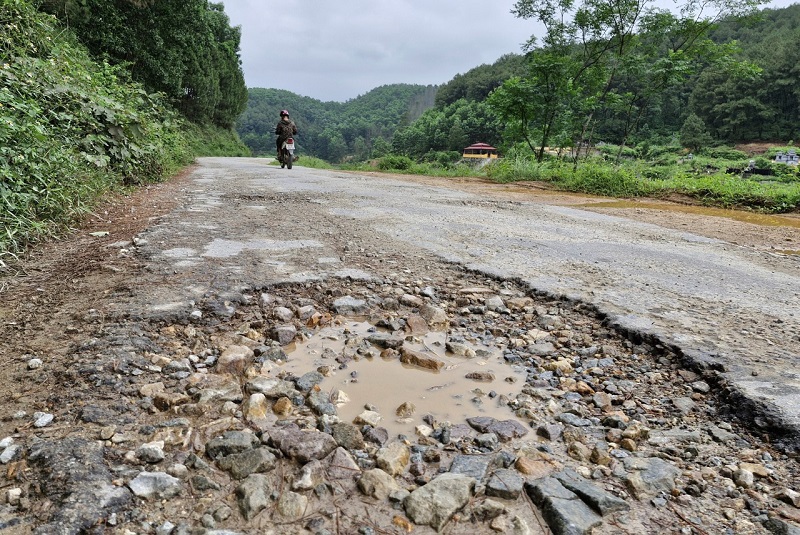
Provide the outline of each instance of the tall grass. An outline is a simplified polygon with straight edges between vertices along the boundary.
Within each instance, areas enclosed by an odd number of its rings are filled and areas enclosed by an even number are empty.
[[[741,173],[731,174],[724,172],[729,168],[744,168],[747,162],[709,157],[701,157],[670,165],[656,165],[640,160],[624,161],[618,164],[597,159],[580,162],[576,167],[573,162],[550,160],[538,163],[532,157],[514,156],[502,160],[486,168],[487,176],[498,182],[529,181],[547,182],[559,189],[575,192],[626,198],[647,196],[662,197],[678,194],[693,198],[702,204],[733,208],[745,208],[771,212],[788,212],[800,209],[800,180],[796,171],[782,166],[771,180],[761,181],[755,178],[766,178],[755,175],[746,179]],[[723,151],[724,158],[730,157],[732,153]]]
[[[371,161],[343,164],[337,167],[345,170],[373,172],[378,171],[399,174],[406,174],[432,176],[449,178],[470,176],[485,177],[485,172],[475,166],[463,163],[417,162],[405,156],[388,155]]]

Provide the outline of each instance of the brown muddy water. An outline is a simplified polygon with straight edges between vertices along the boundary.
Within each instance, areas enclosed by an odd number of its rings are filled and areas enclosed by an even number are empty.
[[[766,214],[745,211],[689,205],[643,202],[621,200],[619,201],[605,201],[584,203],[572,206],[577,208],[620,209],[635,209],[658,210],[724,218],[763,226],[800,228],[800,217],[788,215]]]
[[[434,357],[446,364],[440,371],[433,371],[401,363],[398,358],[383,359],[378,350],[366,355],[357,356],[341,370],[334,357],[345,352],[346,340],[364,336],[374,328],[369,322],[350,322],[337,326],[326,327],[306,341],[297,343],[288,353],[289,359],[283,369],[299,375],[323,365],[334,370],[320,385],[322,389],[331,392],[333,400],[340,389],[350,401],[336,406],[341,421],[351,422],[371,404],[383,417],[378,425],[384,427],[391,433],[413,436],[417,426],[424,424],[423,416],[430,414],[439,422],[463,423],[466,418],[477,416],[491,416],[501,421],[515,416],[505,402],[516,397],[525,381],[525,369],[508,365],[503,359],[501,349],[470,344],[477,356],[470,358],[452,355],[445,350],[447,334],[443,332],[431,332],[424,335],[405,337],[404,347]],[[414,414],[404,419],[397,416],[396,411],[403,403],[412,403],[416,408]],[[466,374],[488,372],[494,377],[490,382],[467,379]]]

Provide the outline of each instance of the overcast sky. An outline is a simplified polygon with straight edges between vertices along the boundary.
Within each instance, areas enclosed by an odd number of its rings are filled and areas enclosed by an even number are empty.
[[[400,83],[441,85],[481,64],[492,63],[506,53],[521,53],[521,46],[532,36],[542,34],[534,22],[516,18],[510,13],[515,0],[282,0],[278,2],[259,0],[222,0],[232,25],[242,28],[241,56],[247,86],[283,89],[325,101],[347,101],[382,85]],[[771,6],[781,8],[797,0],[776,0]]]

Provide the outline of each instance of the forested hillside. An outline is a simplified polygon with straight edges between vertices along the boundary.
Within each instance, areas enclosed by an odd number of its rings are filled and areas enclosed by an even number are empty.
[[[601,142],[626,145],[675,143],[688,120],[710,144],[769,140],[786,142],[800,138],[800,4],[777,10],[767,9],[751,16],[751,3],[726,3],[725,19],[677,17],[667,12],[638,11],[644,4],[632,2],[634,8],[620,14],[619,33],[613,33],[610,15],[583,2],[580,17],[570,21],[565,3],[519,0],[515,6],[520,17],[540,20],[549,31],[521,55],[508,54],[492,65],[479,66],[441,86],[436,97],[436,105],[413,124],[395,133],[393,151],[419,159],[440,151],[459,151],[467,143],[483,141],[507,150],[521,145],[542,155],[544,146],[562,147]]]
[[[272,155],[275,150],[274,131],[280,109],[287,109],[298,126],[299,134],[296,140],[301,152],[333,162],[337,162],[348,156],[363,159],[374,153],[388,150],[390,140],[398,127],[409,124],[419,117],[425,110],[433,106],[437,87],[402,84],[395,84],[376,88],[366,94],[345,102],[324,102],[283,90],[255,88],[249,90],[248,104],[237,125],[237,130],[244,143],[256,154]]]
[[[103,193],[125,186],[163,179],[192,161],[196,154],[243,155],[248,152],[230,127],[245,104],[246,92],[238,57],[239,29],[230,28],[221,6],[201,0],[118,1],[102,0],[94,2],[3,0],[0,4],[0,241],[0,271],[7,258],[37,240],[58,233],[86,213]]]
[[[702,72],[691,86],[688,111],[696,113],[704,121],[710,132],[716,139],[728,141],[781,140],[798,140],[800,136],[800,3],[781,9],[766,9],[752,23],[723,22],[710,36],[716,42],[738,41],[741,51],[741,57],[751,61],[762,70],[756,77],[742,77],[711,68]]]
[[[523,76],[527,71],[526,58],[520,54],[510,53],[503,56],[492,64],[486,64],[475,67],[464,74],[458,74],[450,81],[440,87],[436,95],[435,103],[437,108],[441,109],[452,104],[461,99],[472,101],[484,101],[492,91],[499,87],[506,80],[514,76]]]
[[[335,163],[345,159],[364,160],[390,151],[420,160],[453,160],[467,144],[482,141],[507,150],[525,147],[542,155],[544,146],[562,147],[601,142],[628,146],[676,144],[682,129],[695,130],[706,145],[768,140],[786,142],[800,138],[800,5],[753,12],[754,3],[743,0],[727,2],[717,18],[708,18],[701,12],[678,15],[663,11],[648,11],[643,2],[630,2],[620,14],[618,27],[603,18],[613,16],[590,2],[581,3],[581,18],[570,19],[568,2],[520,0],[514,5],[520,17],[540,20],[549,30],[521,52],[504,55],[491,65],[480,65],[438,87],[385,86],[347,103],[325,103],[274,89],[250,89],[250,102],[237,127],[246,144],[258,154],[272,154],[273,128],[279,109],[289,108],[302,131],[298,138],[304,151]]]

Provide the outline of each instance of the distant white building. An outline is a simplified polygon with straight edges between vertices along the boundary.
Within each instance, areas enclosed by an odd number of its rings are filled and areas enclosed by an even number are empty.
[[[776,156],[774,161],[777,163],[783,163],[789,165],[796,165],[800,164],[800,159],[797,154],[795,149],[789,149],[785,155],[783,152],[778,152]]]

